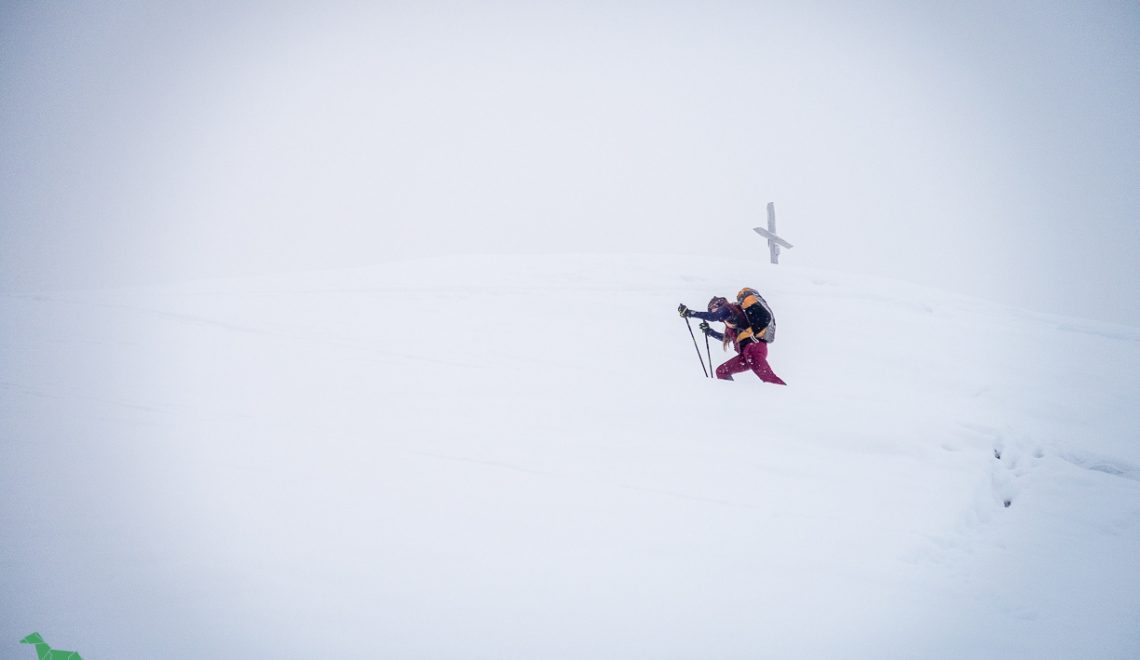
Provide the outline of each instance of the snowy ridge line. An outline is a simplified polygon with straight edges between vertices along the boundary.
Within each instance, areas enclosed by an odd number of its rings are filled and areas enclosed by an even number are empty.
[[[1066,332],[1085,334],[1105,339],[1140,343],[1140,329],[1134,329],[1127,326],[1114,326],[1110,324],[1086,325],[1073,322],[1059,324],[1056,329]],[[1112,330],[1113,326],[1120,330]]]
[[[1116,477],[1140,482],[1140,465],[1136,465],[1122,459],[1070,450],[1058,455],[1061,459],[1078,467]]]

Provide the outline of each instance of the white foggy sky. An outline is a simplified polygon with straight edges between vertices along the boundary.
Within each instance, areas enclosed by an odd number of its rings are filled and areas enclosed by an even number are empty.
[[[826,3],[792,8],[773,3],[322,3],[318,8],[272,3],[122,3],[8,2],[0,12],[0,289],[14,291],[145,283],[182,278],[335,267],[438,254],[536,252],[667,252],[763,258],[767,249],[748,229],[762,222],[765,202],[776,201],[781,232],[796,246],[784,263],[886,275],[1037,309],[1140,325],[1140,6],[1129,2]]]

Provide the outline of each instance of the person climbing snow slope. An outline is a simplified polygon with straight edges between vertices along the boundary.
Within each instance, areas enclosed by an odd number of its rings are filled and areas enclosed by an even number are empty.
[[[707,335],[723,342],[725,347],[730,340],[738,354],[716,368],[717,379],[733,380],[732,375],[751,370],[764,382],[786,385],[785,381],[774,373],[767,361],[768,346],[775,338],[775,318],[766,301],[754,289],[744,288],[737,295],[737,302],[733,303],[722,297],[714,297],[708,302],[707,312],[692,311],[683,304],[677,308],[681,317],[701,319],[700,329]],[[726,331],[722,334],[708,326],[710,322],[724,322]]]

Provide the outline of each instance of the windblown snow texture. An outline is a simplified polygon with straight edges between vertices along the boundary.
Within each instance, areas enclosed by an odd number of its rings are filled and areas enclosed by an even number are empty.
[[[91,660],[152,657],[339,657],[355,651],[388,658],[1134,658],[1140,656],[1140,379],[1140,329],[1035,314],[891,281],[755,264],[642,257],[510,258],[416,261],[368,269],[160,288],[0,297],[0,529],[0,650],[34,630]],[[744,373],[733,384],[703,379],[675,305],[695,305],[746,285],[759,288],[781,321],[769,361],[790,386],[773,388]]]

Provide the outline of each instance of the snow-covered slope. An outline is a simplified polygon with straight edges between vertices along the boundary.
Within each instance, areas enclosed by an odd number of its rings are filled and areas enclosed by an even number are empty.
[[[155,657],[642,658],[1140,658],[1140,329],[1041,315],[891,281],[752,263],[657,257],[442,258],[342,271],[150,289],[0,297],[0,528],[0,657],[24,657],[16,641],[33,631],[89,660]],[[790,387],[767,386],[748,373],[732,383],[704,380],[677,302],[700,307],[714,294],[730,296],[743,285],[759,287],[776,311],[780,331],[769,360]]]

